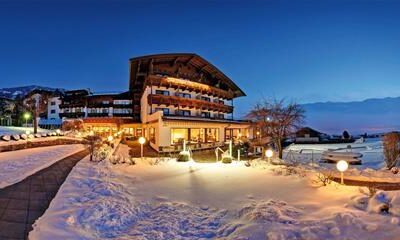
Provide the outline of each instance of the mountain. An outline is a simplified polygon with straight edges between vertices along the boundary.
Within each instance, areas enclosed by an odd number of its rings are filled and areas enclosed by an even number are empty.
[[[359,133],[378,133],[396,130],[400,130],[400,97],[387,97],[389,98],[373,99],[367,99],[363,101],[345,102],[324,102],[304,104],[302,105],[306,111],[306,124],[311,127],[324,132],[340,134],[346,129],[354,134]]]
[[[25,96],[32,91],[37,89],[40,90],[54,91],[58,88],[53,88],[40,86],[36,85],[32,85],[28,86],[15,87],[7,88],[0,88],[0,97],[11,99],[15,99],[18,97],[23,97]],[[64,90],[62,89],[58,89],[59,90]]]

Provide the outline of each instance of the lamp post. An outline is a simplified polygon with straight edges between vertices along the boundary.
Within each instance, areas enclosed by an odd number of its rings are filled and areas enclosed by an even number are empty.
[[[268,163],[272,163],[271,162],[270,160],[273,155],[273,151],[270,149],[266,150],[266,153],[265,153],[268,160]]]
[[[344,172],[348,169],[348,165],[347,161],[343,160],[339,160],[341,161],[338,161],[336,166],[338,170],[339,172],[340,170],[341,176],[341,183],[343,186],[344,182]]]
[[[27,123],[28,123],[29,118],[31,117],[30,113],[26,112],[26,114],[25,112],[23,116],[26,122],[26,127],[28,127]]]
[[[143,145],[146,141],[147,140],[143,137],[140,137],[139,140],[139,142],[141,146],[141,159],[143,159]]]

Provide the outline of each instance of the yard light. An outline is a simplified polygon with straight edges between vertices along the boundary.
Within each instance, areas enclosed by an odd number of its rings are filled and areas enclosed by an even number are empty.
[[[141,146],[141,157],[143,160],[143,144],[145,144],[146,140],[144,137],[140,137],[139,140],[138,140]]]
[[[341,161],[338,161],[336,166],[338,170],[339,172],[340,170],[341,176],[341,184],[344,184],[344,172],[348,169],[348,165],[347,161],[343,160],[339,160]]]
[[[26,114],[25,112],[23,116],[26,122],[26,126],[27,128],[27,123],[28,121],[31,116],[29,112],[26,112]]]
[[[94,131],[90,131],[89,134],[90,136],[94,136]]]
[[[270,164],[270,160],[273,155],[273,151],[270,149],[266,150],[266,154],[265,152],[267,159],[268,157],[268,161]]]
[[[114,136],[109,135],[111,136],[108,136],[107,140],[110,142],[112,142],[114,138],[112,137]]]

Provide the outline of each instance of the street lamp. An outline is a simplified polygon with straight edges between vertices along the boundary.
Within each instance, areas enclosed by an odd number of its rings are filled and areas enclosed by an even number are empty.
[[[269,164],[270,162],[270,160],[273,155],[273,151],[271,149],[267,149],[269,150],[266,150],[266,156],[268,160]]]
[[[143,137],[140,137],[139,140],[138,140],[141,146],[141,157],[143,160],[143,145],[146,141],[147,140]]]
[[[27,123],[30,117],[31,117],[30,113],[26,112],[26,114],[25,112],[23,116],[26,122],[26,126],[27,128]]]
[[[341,176],[341,183],[343,186],[344,182],[344,172],[348,169],[348,165],[347,161],[343,160],[339,160],[341,161],[338,161],[336,166],[338,170],[339,172],[340,170]]]
[[[113,136],[109,135],[111,136],[108,136],[107,140],[111,143],[113,140],[114,139]]]

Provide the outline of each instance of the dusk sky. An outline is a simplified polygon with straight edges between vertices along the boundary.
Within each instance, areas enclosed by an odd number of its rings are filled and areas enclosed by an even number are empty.
[[[35,84],[69,89],[90,88],[94,91],[120,91],[128,89],[128,60],[132,57],[149,54],[173,52],[187,52],[196,53],[213,63],[231,78],[247,93],[248,97],[237,100],[239,112],[262,97],[283,97],[305,103],[321,101],[346,101],[393,96],[400,96],[400,29],[400,2],[392,1],[273,1],[172,1],[166,2],[142,1],[22,1],[0,1],[0,87],[10,87]]]

